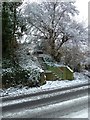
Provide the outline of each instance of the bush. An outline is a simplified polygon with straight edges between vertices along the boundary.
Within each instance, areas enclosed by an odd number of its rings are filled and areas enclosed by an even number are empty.
[[[18,66],[18,63],[14,64],[12,61],[12,60],[4,58],[2,60],[2,68],[5,69],[14,67]]]
[[[11,87],[14,86],[12,87],[19,85],[20,84],[25,85],[28,81],[30,71],[19,68],[15,69],[17,68],[6,68],[8,69],[3,69],[2,74],[2,85],[4,85],[4,87],[8,88],[6,87]]]
[[[31,68],[25,69],[20,66],[18,65],[20,64],[11,64],[13,63],[9,60],[5,60],[7,59],[3,60],[2,71],[2,87],[5,88],[14,87],[18,85],[25,86],[33,87],[34,86],[39,86],[44,83],[42,82],[41,77],[41,75],[40,77],[42,71],[40,71],[41,69],[37,67],[35,68]]]
[[[90,64],[85,64],[85,69],[89,71],[90,71]]]
[[[61,63],[62,63],[69,66],[71,68],[76,72],[80,72],[82,69],[82,64],[80,63],[84,62],[82,61],[86,59],[85,58],[82,51],[80,51],[80,49],[75,46],[72,48],[71,48],[64,46],[61,50],[62,55],[61,59]]]
[[[14,87],[18,85],[25,86],[33,87],[42,85],[45,81],[44,80],[40,80],[42,79],[41,74],[40,72],[35,69],[31,70],[27,70],[20,67],[21,68],[12,68],[14,67],[10,68],[4,69],[2,71],[2,84],[3,88],[5,88]]]

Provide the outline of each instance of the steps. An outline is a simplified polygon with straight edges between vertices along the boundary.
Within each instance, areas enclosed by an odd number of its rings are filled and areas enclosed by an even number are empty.
[[[48,66],[48,70],[51,71],[53,72],[51,73],[54,73],[55,76],[56,74],[59,79],[62,78],[63,74],[63,71],[58,67]]]
[[[38,57],[38,62],[40,63],[41,67],[45,72],[46,78],[46,80],[61,80],[62,72],[60,69],[54,67],[50,67],[50,65],[48,68],[48,66],[44,61],[42,56],[38,56],[37,59]]]
[[[51,80],[50,81],[54,80],[52,81],[57,80],[61,80],[61,79],[58,75],[51,71],[45,71],[46,79],[47,81]]]
[[[57,74],[53,73],[52,73],[56,78],[58,81],[60,78]]]

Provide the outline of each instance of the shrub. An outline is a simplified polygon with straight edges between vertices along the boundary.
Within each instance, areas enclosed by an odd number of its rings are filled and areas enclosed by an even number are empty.
[[[2,87],[5,88],[3,87],[7,88],[10,87],[14,87],[18,85],[25,86],[33,87],[34,86],[38,86],[42,84],[44,83],[41,81],[41,76],[40,76],[42,71],[40,71],[41,69],[37,67],[35,68],[31,68],[25,69],[20,66],[18,65],[20,64],[12,64],[10,60],[5,60],[7,59],[3,60],[2,71]]]
[[[35,69],[31,70],[32,69],[28,70],[24,69],[20,67],[14,68],[13,67],[11,68],[3,69],[2,72],[2,86],[6,88],[18,86],[17,85],[27,86],[32,87],[39,86],[43,84],[44,80],[42,82],[41,77],[41,72],[39,72],[39,71]]]
[[[29,76],[28,74],[30,71],[19,68],[15,69],[17,68],[6,68],[8,69],[3,69],[2,72],[2,85],[4,85],[6,87],[12,87],[13,85],[13,87],[20,84],[24,85],[28,80]]]

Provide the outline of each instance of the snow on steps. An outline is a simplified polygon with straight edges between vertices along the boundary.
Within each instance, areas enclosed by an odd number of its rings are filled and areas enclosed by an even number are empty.
[[[46,80],[50,81],[48,80],[60,80],[62,78],[58,77],[58,75],[51,71],[45,71],[46,79]]]

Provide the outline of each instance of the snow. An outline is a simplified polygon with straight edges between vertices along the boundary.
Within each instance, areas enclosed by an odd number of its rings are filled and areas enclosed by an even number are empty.
[[[90,76],[90,71],[84,70],[83,73],[85,75]]]
[[[88,118],[88,109],[84,109],[80,111],[75,112],[77,113],[72,113],[63,117],[64,118]]]
[[[11,73],[12,72],[12,68],[8,68],[6,69],[2,69],[3,72],[10,72]]]
[[[12,115],[12,113],[8,113],[4,115],[4,117],[8,118],[6,117],[11,117],[15,118],[17,115],[19,118],[25,116],[23,117],[28,116],[33,118],[34,115],[35,117],[39,115],[40,116],[44,115],[42,114],[47,114],[47,115],[50,113],[46,113],[49,111],[51,113],[52,111],[52,113],[61,110],[59,109],[68,108],[69,105],[69,108],[75,105],[76,106],[80,105],[81,104],[86,103],[88,106],[88,96],[83,96],[85,97],[76,98],[71,100],[60,102],[62,103],[57,103],[44,106],[36,108],[30,109],[26,109],[16,112],[15,111]],[[81,115],[83,111],[85,111],[85,113],[83,114],[85,114],[84,118],[88,118],[88,113],[87,108],[84,110],[81,110],[79,113],[81,112]],[[80,118],[81,117],[76,111],[71,111],[74,112],[75,112],[74,114],[74,118],[76,117]],[[65,116],[60,116],[58,117],[62,118]],[[54,115],[52,114],[50,117],[51,117]],[[45,118],[48,116],[44,116]],[[76,113],[77,113],[76,115],[75,113]],[[70,115],[69,117],[71,117]],[[80,116],[77,116],[78,115]]]
[[[39,100],[45,98],[52,97],[53,96],[60,95],[64,94],[69,93],[72,91],[70,90],[65,90],[63,91],[59,92],[61,91],[58,92],[45,94],[43,96],[42,94],[37,96],[24,98],[22,99],[14,100],[13,99],[11,103],[11,101],[4,102],[0,107],[2,106],[6,106],[16,104],[22,103],[30,101]],[[89,87],[85,86],[83,87],[81,87],[76,89],[72,89],[73,92],[84,89],[87,89]]]
[[[72,72],[74,71],[69,67],[67,66],[68,69]]]
[[[35,45],[33,44],[26,43],[24,44],[20,44],[19,46],[19,50],[18,48],[17,53],[19,61],[20,66],[22,66],[22,68],[30,70],[31,69],[38,69],[38,71],[42,71],[41,67],[37,59],[37,57],[32,55],[33,53],[33,52]],[[29,54],[31,55],[28,55]]]
[[[75,79],[71,81],[67,80],[63,80],[59,81],[60,80],[52,81],[46,81],[46,84],[39,87],[27,88],[29,87],[18,88],[20,87],[15,88],[11,87],[12,88],[4,89],[5,90],[0,89],[0,97],[5,97],[14,96],[12,97],[20,95],[23,94],[21,95],[36,93],[38,92],[51,90],[61,88],[73,86],[81,84],[88,83],[89,78],[85,75],[81,74],[83,73],[76,73],[78,72],[74,73],[74,77]]]

